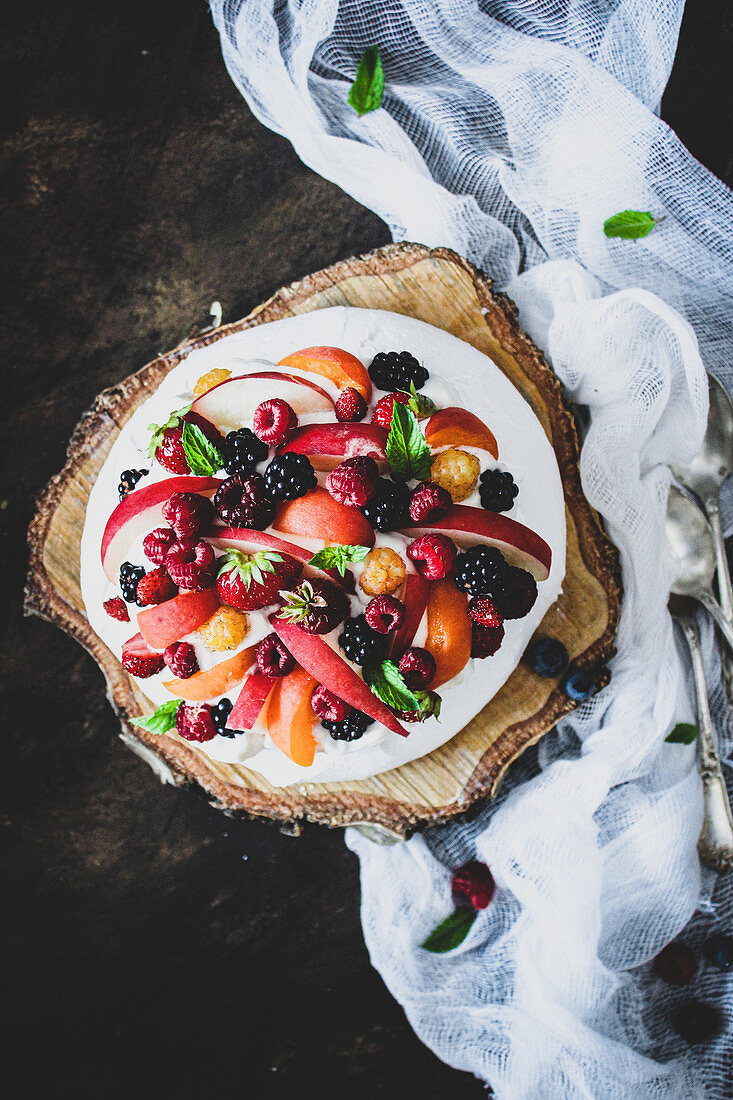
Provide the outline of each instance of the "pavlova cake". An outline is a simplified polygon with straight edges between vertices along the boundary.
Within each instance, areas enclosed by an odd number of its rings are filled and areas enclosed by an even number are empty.
[[[91,492],[82,541],[82,592],[90,623],[149,699],[154,712],[137,720],[148,732],[181,738],[214,760],[243,764],[276,785],[364,779],[426,754],[452,738],[495,694],[517,665],[539,623],[561,590],[565,565],[564,497],[554,452],[530,405],[489,358],[448,333],[413,319],[373,309],[329,308],[234,333],[189,353],[124,425]]]

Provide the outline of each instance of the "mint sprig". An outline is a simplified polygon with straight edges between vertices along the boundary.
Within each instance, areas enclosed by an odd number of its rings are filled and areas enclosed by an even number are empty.
[[[132,724],[141,727],[150,733],[157,735],[164,734],[174,727],[177,712],[183,701],[179,699],[173,699],[163,704],[156,709],[153,714],[136,718],[131,720]]]
[[[248,589],[253,582],[263,584],[267,573],[272,574],[276,572],[275,563],[284,562],[283,556],[277,552],[267,551],[260,551],[250,554],[235,550],[228,550],[219,561],[218,577],[230,573],[235,573]]]
[[[210,477],[223,468],[224,458],[218,447],[208,439],[200,427],[185,420],[183,424],[181,441],[191,473],[197,476]]]
[[[698,727],[690,723],[678,723],[668,735],[665,739],[666,742],[687,745],[692,743],[698,735]]]
[[[423,949],[436,953],[444,953],[453,949],[463,942],[476,918],[477,914],[475,910],[467,908],[458,908],[434,929],[422,944]]]
[[[654,218],[651,213],[632,210],[624,210],[606,219],[603,226],[605,235],[609,237],[617,237],[627,239],[638,239],[647,236],[658,223],[664,219]]]
[[[309,560],[307,564],[323,570],[330,569],[336,569],[342,577],[345,576],[347,564],[364,561],[370,552],[368,547],[359,545],[343,544],[334,544],[317,551]]]
[[[367,48],[360,59],[355,80],[351,86],[348,96],[348,102],[360,117],[381,107],[384,90],[384,74],[378,47],[376,45]]]
[[[429,478],[431,463],[431,452],[420,429],[416,416],[409,408],[395,401],[393,407],[392,420],[386,446],[386,454],[393,476],[399,480],[414,478],[421,481]]]
[[[421,702],[419,694],[409,688],[398,668],[391,660],[385,659],[381,663],[364,667],[363,676],[371,691],[387,705],[399,711],[416,711],[420,709]]]

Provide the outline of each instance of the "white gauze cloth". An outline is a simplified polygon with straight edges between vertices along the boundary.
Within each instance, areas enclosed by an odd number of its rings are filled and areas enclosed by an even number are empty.
[[[347,841],[361,859],[363,927],[371,958],[422,1040],[450,1065],[474,1073],[506,1100],[732,1096],[733,1071],[725,1039],[690,1047],[673,1032],[670,1021],[681,998],[694,995],[732,1014],[731,978],[703,966],[694,985],[676,991],[651,975],[647,962],[693,918],[684,938],[697,947],[711,927],[733,932],[733,887],[700,871],[695,847],[701,823],[701,793],[692,748],[663,743],[672,724],[693,718],[689,688],[665,607],[669,580],[663,524],[671,460],[687,461],[700,445],[708,398],[703,365],[733,383],[733,203],[726,187],[696,162],[656,114],[673,61],[683,4],[672,0],[210,0],[228,70],[259,120],[291,141],[302,161],[383,217],[396,238],[452,247],[489,272],[520,306],[520,321],[549,356],[571,399],[588,407],[591,418],[580,461],[584,489],[621,552],[625,595],[611,684],[517,762],[496,801],[475,819],[383,848],[350,830]],[[451,910],[449,870],[471,857],[487,861],[499,886],[494,900],[475,922],[465,943],[449,955],[430,955],[418,945]],[[378,44],[387,78],[382,108],[359,119],[345,99],[363,49]],[[602,230],[604,218],[629,207],[666,219],[643,241],[608,240]],[[712,630],[702,623],[712,699],[725,756],[731,749]]]

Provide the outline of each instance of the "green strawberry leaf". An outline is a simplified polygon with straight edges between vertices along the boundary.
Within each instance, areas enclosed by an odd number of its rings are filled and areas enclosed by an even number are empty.
[[[378,664],[363,667],[363,677],[373,693],[387,705],[399,711],[408,711],[419,710],[421,705],[420,695],[409,688],[398,668],[392,661],[386,659]]]
[[[183,423],[181,442],[191,473],[197,476],[211,477],[223,467],[223,456],[218,447],[209,440],[198,425],[185,421]]]
[[[410,409],[415,415],[418,420],[424,419],[432,415],[437,409],[436,404],[426,395],[422,394],[416,389],[414,381],[410,382],[410,399],[406,407]]]
[[[192,405],[190,404],[182,408],[173,412],[165,423],[161,425],[153,424],[148,425],[148,430],[153,432],[148,449],[148,457],[154,457],[156,449],[162,441],[162,437],[166,430],[178,427],[186,413],[190,411]]]
[[[345,576],[347,565],[354,562],[360,562],[366,559],[370,551],[366,546],[346,544],[334,544],[317,551],[306,564],[321,569],[337,569],[341,576]]]
[[[421,946],[425,949],[434,953],[444,953],[453,949],[462,943],[466,937],[477,915],[476,911],[468,908],[458,908],[431,932]]]
[[[264,574],[268,573],[272,574],[276,572],[275,563],[285,561],[281,554],[271,551],[259,551],[252,554],[246,554],[237,550],[227,550],[219,561],[218,576],[234,572],[249,590],[252,583],[263,584],[265,579]]]
[[[360,117],[381,107],[384,90],[384,74],[378,46],[371,46],[364,51],[358,65],[356,77],[350,89],[348,96],[348,102]]]
[[[429,478],[432,455],[421,431],[415,415],[410,409],[396,401],[393,406],[392,420],[386,446],[386,456],[394,477],[400,480],[415,478],[420,481]]]
[[[132,724],[141,727],[152,734],[159,735],[167,732],[174,727],[177,712],[182,703],[181,699],[174,699],[164,703],[155,710],[153,714],[130,720]]]
[[[328,606],[328,602],[324,596],[314,590],[310,582],[306,580],[299,583],[297,591],[283,591],[279,593],[284,602],[277,613],[277,617],[295,623],[302,621],[314,610],[322,610]]]
[[[606,237],[618,237],[626,239],[637,239],[645,237],[663,218],[653,218],[652,213],[630,210],[625,210],[614,215],[605,220],[603,228]]]
[[[678,723],[668,735],[665,739],[666,742],[687,745],[692,743],[698,735],[698,726],[688,723]]]

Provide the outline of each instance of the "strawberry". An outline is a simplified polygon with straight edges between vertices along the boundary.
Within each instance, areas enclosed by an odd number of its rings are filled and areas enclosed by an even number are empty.
[[[277,613],[277,617],[295,624],[308,633],[323,634],[330,632],[348,615],[350,607],[349,600],[343,590],[329,580],[303,580],[293,591],[282,593],[284,604]]]
[[[251,554],[229,549],[219,561],[219,572],[217,582],[217,588],[221,601],[239,610],[256,610],[277,602],[280,591],[288,588],[301,576],[302,564],[290,556],[270,551],[259,551]]]
[[[212,444],[223,454],[224,440],[220,433],[208,420],[193,412],[181,410],[173,413],[164,425],[150,425],[150,429],[153,433],[148,452],[150,456],[154,456],[159,463],[173,473],[184,475],[192,472],[182,441],[184,422],[195,425],[199,428],[208,441]]]
[[[145,574],[138,582],[136,592],[136,602],[141,607],[159,604],[175,597],[178,593],[178,589],[165,568],[161,566]]]
[[[131,674],[139,678],[147,678],[161,671],[164,666],[163,655],[148,648],[141,634],[137,634],[124,643],[122,653],[122,667]]]
[[[104,601],[103,606],[106,613],[111,617],[121,622],[129,622],[130,618],[128,610],[124,600],[120,597],[116,596]]]
[[[367,412],[368,408],[363,396],[353,388],[349,387],[342,390],[335,407],[336,417],[339,422],[357,422],[362,420]]]

